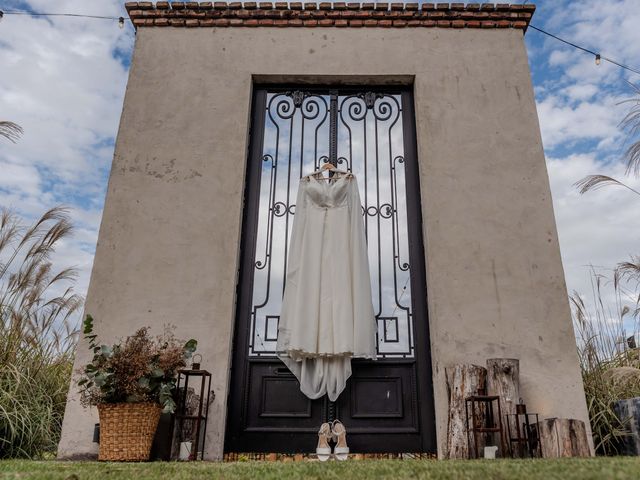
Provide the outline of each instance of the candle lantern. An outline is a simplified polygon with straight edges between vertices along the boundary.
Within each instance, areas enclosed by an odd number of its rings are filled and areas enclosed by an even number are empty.
[[[485,389],[478,389],[478,394],[465,398],[465,410],[467,426],[467,440],[471,457],[471,446],[472,438],[474,447],[473,454],[475,458],[480,458],[479,445],[480,438],[484,439],[485,443],[493,437],[500,448],[500,452],[503,456],[505,451],[505,446],[502,429],[502,419],[500,401],[499,396],[494,396],[486,395]],[[485,454],[487,450],[495,455],[495,449],[485,449]]]
[[[202,362],[202,356],[199,354],[195,354],[192,358],[192,363],[191,370],[200,370],[201,360]]]
[[[211,391],[211,373],[200,369],[200,362],[194,362],[191,369],[178,370],[178,381],[177,388],[178,394],[177,409],[174,426],[175,430],[175,440],[177,444],[175,448],[179,460],[203,460],[206,432]]]
[[[538,432],[537,427],[539,420],[539,414],[535,413],[528,413],[525,406],[522,402],[516,405],[516,414],[506,414],[507,422],[507,428],[509,436],[509,443],[513,457],[526,458],[524,457],[537,458],[542,457]]]

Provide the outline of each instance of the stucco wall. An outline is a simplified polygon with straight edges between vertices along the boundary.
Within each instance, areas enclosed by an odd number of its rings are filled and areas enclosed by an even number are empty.
[[[488,357],[515,357],[521,360],[521,391],[530,409],[544,415],[587,419],[547,175],[522,32],[517,30],[245,28],[139,28],[85,311],[93,314],[101,339],[107,341],[130,334],[138,326],[151,325],[156,332],[169,322],[178,326],[178,336],[199,338],[204,367],[212,371],[216,398],[209,413],[207,458],[222,457],[243,194],[252,78],[312,82],[314,77],[358,75],[370,82],[402,81],[414,83],[433,366],[438,445],[441,454],[446,434],[447,405],[444,367],[457,362],[484,363]],[[80,407],[72,384],[59,453],[62,459],[96,452],[91,440],[97,413]],[[89,360],[84,343],[80,345],[75,367]]]

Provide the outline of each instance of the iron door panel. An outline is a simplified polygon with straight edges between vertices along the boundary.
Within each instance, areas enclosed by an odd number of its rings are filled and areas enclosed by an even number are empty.
[[[412,94],[408,89],[299,87],[256,88],[254,92],[241,251],[241,265],[237,302],[237,313],[225,448],[226,452],[314,452],[320,423],[338,418],[346,425],[351,452],[436,452],[426,302],[426,295],[415,295],[411,292],[426,292]],[[347,387],[335,403],[325,398],[310,400],[299,391],[299,383],[275,355],[280,302],[284,287],[289,233],[295,213],[295,192],[297,178],[327,161],[358,176],[372,275],[372,291],[378,326],[378,361],[354,360]]]
[[[301,392],[299,383],[293,374],[279,361],[259,362],[250,362],[249,373],[248,392],[247,396],[248,402],[246,417],[245,431],[250,432],[288,430],[294,430],[300,432],[315,432],[319,424],[323,422],[324,414],[323,401],[313,401],[309,399]]]

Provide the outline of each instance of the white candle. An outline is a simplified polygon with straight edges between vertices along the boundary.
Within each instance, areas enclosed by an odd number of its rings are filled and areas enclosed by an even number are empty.
[[[180,442],[179,460],[184,461],[190,460],[189,459],[189,457],[191,452],[192,442],[188,441]]]
[[[495,459],[496,457],[496,452],[498,448],[497,446],[485,446],[484,449],[484,458],[487,459]]]

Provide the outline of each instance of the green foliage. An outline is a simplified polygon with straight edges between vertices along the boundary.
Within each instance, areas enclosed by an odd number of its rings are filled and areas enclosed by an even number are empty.
[[[54,272],[50,258],[59,242],[70,235],[72,230],[66,210],[62,208],[53,208],[32,225],[25,227],[17,217],[6,210],[0,210],[0,458],[17,457],[45,457],[55,453],[60,434],[71,372],[75,341],[73,330],[70,326],[70,317],[82,306],[82,298],[74,294],[72,289],[76,273],[71,269]]]
[[[184,367],[197,348],[197,343],[193,338],[181,346],[174,337],[172,331],[166,330],[165,335],[154,340],[149,336],[147,328],[139,329],[135,334],[124,341],[111,346],[98,343],[96,334],[93,333],[94,323],[92,316],[87,315],[83,325],[84,336],[93,355],[92,361],[86,365],[78,383],[84,405],[97,405],[103,403],[140,402],[151,401],[159,403],[165,412],[174,412],[176,406],[174,396],[177,370]]]
[[[581,370],[596,452],[605,455],[619,454],[621,440],[627,435],[629,419],[618,417],[613,407],[615,401],[640,396],[640,349],[630,347],[626,339],[632,337],[637,340],[638,326],[637,316],[631,314],[634,310],[630,306],[637,302],[636,291],[637,285],[630,291],[625,290],[622,278],[625,274],[619,267],[613,274],[613,281],[607,284],[606,277],[592,270],[593,303],[588,306],[581,295],[575,293],[570,297],[577,339]],[[609,285],[612,291],[605,289]]]

